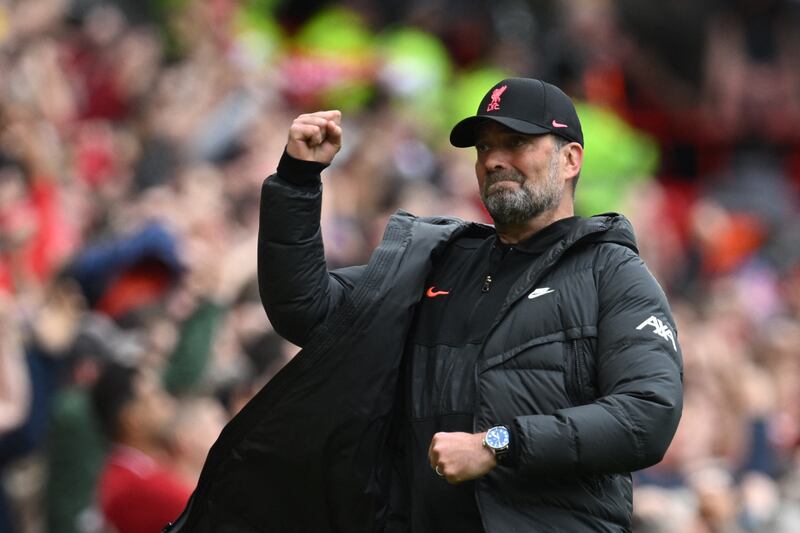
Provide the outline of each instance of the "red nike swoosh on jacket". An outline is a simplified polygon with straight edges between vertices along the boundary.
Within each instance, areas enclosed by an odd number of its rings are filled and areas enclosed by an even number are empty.
[[[431,287],[427,289],[426,294],[427,297],[432,298],[443,295],[445,295],[449,294],[449,291],[438,291],[434,290],[436,286],[431,286]]]

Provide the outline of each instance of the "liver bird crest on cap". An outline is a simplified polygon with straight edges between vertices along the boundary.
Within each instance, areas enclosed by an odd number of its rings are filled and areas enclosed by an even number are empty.
[[[502,95],[505,91],[507,89],[507,85],[504,85],[495,89],[494,89],[491,95],[491,100],[487,108],[486,112],[499,110],[500,106],[500,100]]]

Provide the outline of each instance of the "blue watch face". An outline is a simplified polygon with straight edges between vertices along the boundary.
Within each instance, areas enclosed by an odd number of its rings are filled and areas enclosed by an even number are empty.
[[[509,445],[509,434],[508,429],[502,426],[497,426],[488,430],[485,440],[486,440],[487,445],[493,449],[497,450],[505,448]]]

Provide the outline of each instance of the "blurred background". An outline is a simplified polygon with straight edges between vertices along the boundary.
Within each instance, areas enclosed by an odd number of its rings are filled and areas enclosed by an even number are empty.
[[[800,151],[800,1],[757,0],[641,2],[636,0],[0,0],[0,532],[48,532],[147,531],[180,512],[197,479],[205,454],[224,423],[298,350],[274,335],[258,300],[255,253],[260,184],[276,167],[293,116],[333,106],[344,111],[344,148],[324,177],[323,231],[330,268],[366,262],[390,214],[400,207],[419,215],[446,214],[487,222],[474,182],[474,152],[450,147],[446,137],[455,121],[472,114],[486,89],[506,75],[539,77],[558,85],[574,98],[583,122],[587,152],[576,204],[580,215],[619,210],[634,221],[642,256],[670,296],[685,357],[685,408],[679,431],[663,463],[635,475],[635,532],[800,532]]]

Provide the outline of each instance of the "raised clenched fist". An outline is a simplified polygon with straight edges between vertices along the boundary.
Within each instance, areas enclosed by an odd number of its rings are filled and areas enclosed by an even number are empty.
[[[329,164],[341,147],[342,134],[341,123],[341,112],[337,110],[329,110],[300,115],[295,119],[290,127],[286,150],[288,154],[296,159]]]

